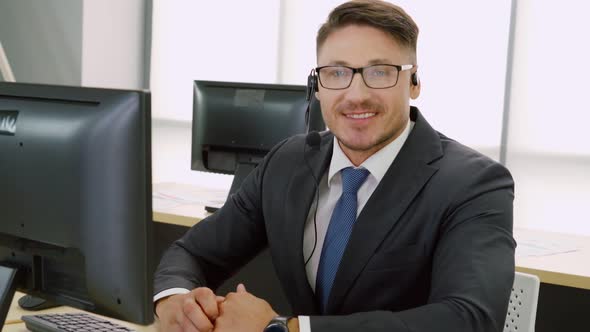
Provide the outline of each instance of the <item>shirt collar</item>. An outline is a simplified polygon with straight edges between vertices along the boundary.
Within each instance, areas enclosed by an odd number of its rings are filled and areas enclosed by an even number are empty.
[[[409,120],[406,127],[398,137],[364,161],[359,167],[367,169],[370,173],[377,181],[379,183],[395,159],[408,137],[415,123]],[[344,153],[339,145],[337,138],[334,135],[334,146],[328,174],[328,186],[330,186],[332,180],[335,175],[343,169],[349,167],[355,167]]]

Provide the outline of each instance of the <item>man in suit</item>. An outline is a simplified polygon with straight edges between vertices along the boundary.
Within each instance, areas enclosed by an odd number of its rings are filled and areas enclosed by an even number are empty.
[[[416,62],[417,25],[401,8],[379,0],[359,0],[343,4],[333,10],[317,37],[317,67],[309,84],[321,103],[322,115],[331,132],[293,137],[278,144],[219,211],[195,225],[166,252],[155,277],[156,310],[165,331],[479,331],[502,331],[514,274],[514,242],[512,235],[513,179],[503,166],[435,131],[416,108],[408,104],[421,94]],[[296,316],[280,317],[267,302],[248,292],[243,285],[223,298],[211,291],[268,245],[277,275]]]

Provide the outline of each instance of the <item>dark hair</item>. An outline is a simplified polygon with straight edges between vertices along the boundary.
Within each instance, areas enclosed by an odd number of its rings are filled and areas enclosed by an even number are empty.
[[[332,10],[326,21],[319,29],[316,40],[316,48],[318,52],[320,48],[327,38],[329,34],[338,29],[350,25],[365,25],[373,27],[383,31],[390,35],[401,45],[408,48],[412,53],[414,58],[416,54],[417,40],[419,31],[418,27],[411,17],[400,7],[385,1],[377,0],[354,0],[342,4]]]

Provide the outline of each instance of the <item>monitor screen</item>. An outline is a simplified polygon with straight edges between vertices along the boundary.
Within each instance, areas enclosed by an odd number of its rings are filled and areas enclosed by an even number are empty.
[[[317,100],[313,100],[309,115],[310,122],[306,123],[306,113],[309,103],[306,98],[306,87],[293,85],[195,81],[192,132],[192,170],[207,171],[228,174],[235,174],[230,194],[236,191],[245,177],[254,169],[274,145],[291,136],[304,133],[310,130],[324,130],[324,125]]]
[[[152,285],[153,259],[150,248],[152,243],[150,107],[150,92],[41,85],[0,82],[0,268],[16,278],[0,278],[0,293],[9,294],[12,288],[62,304],[141,324],[153,322]],[[6,306],[6,298],[0,305]]]

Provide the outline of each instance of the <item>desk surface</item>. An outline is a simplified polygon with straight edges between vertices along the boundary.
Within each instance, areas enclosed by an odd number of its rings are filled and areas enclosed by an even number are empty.
[[[580,288],[590,290],[590,237],[533,230],[523,229],[514,229],[514,236],[518,243],[519,238],[535,239],[542,243],[554,243],[559,245],[572,247],[578,249],[574,251],[534,257],[516,257],[516,271],[538,275],[542,282],[557,285]]]
[[[16,292],[9,310],[5,324],[1,331],[4,332],[23,332],[28,331],[25,325],[20,318],[22,315],[41,314],[65,313],[84,312],[81,310],[65,306],[58,307],[34,312],[21,309],[18,305],[18,299],[25,294],[20,292]],[[95,315],[127,327],[142,332],[156,332],[157,328],[155,323],[148,326],[137,325],[114,319],[98,315]]]
[[[213,192],[214,196],[226,198],[228,192],[220,191],[216,191],[194,185],[171,183],[160,183],[153,186],[154,199],[153,204],[153,221],[190,227],[200,220],[207,216],[209,213],[205,211],[205,206],[204,202],[208,200],[208,195]],[[189,198],[194,197],[194,199]]]
[[[590,289],[590,251],[590,237],[584,236],[579,236],[524,229],[514,229],[514,239],[532,238],[548,242],[567,244],[577,247],[577,251],[537,257],[516,257],[516,270],[522,272],[538,275],[542,282],[571,287]],[[207,215],[202,204],[185,202],[159,208],[155,206],[153,214],[155,221],[180,225],[190,227]],[[166,193],[172,196],[193,195],[200,198],[194,200],[204,201],[203,195],[207,195],[207,189],[193,185],[172,183],[154,184],[154,192]],[[219,192],[215,192],[218,197]]]

